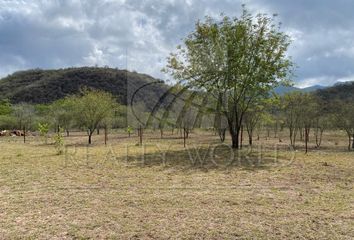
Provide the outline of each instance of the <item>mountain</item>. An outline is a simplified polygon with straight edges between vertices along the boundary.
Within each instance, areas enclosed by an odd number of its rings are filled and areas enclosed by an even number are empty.
[[[354,81],[350,82],[336,83],[334,86],[323,89],[320,90],[315,93],[324,100],[327,101],[335,99],[339,99],[343,100],[352,101],[354,100]]]
[[[79,68],[71,68],[52,70],[48,70],[36,69],[16,72],[0,80],[0,99],[7,99],[14,103],[18,103],[23,102],[39,104],[52,102],[70,95],[79,93],[81,88],[90,88],[97,89],[109,92],[114,95],[121,104],[129,104],[133,96],[134,103],[140,102],[144,103],[147,107],[155,106],[160,99],[171,88],[161,81],[145,74],[110,68],[88,67],[81,67]],[[354,99],[354,82],[347,82],[345,83],[338,83],[331,87],[326,87],[317,85],[306,88],[301,88],[280,86],[275,89],[276,94],[283,95],[291,91],[314,92],[325,100],[336,98],[345,99]],[[165,97],[164,102],[168,102],[169,97]]]
[[[315,92],[315,91],[327,88],[327,87],[319,85],[316,85],[312,86],[304,88],[299,88],[291,86],[279,86],[274,90],[276,94],[280,95],[284,95],[284,94],[296,91],[305,92]]]
[[[133,95],[135,96],[134,102],[143,102],[148,106],[157,102],[160,96],[164,94],[170,87],[161,81],[150,76],[143,74],[110,68],[86,67],[79,68],[72,68],[53,70],[46,70],[38,69],[16,72],[0,80],[0,99],[8,99],[13,103],[25,102],[38,104],[41,103],[50,103],[54,101],[79,92],[83,88],[89,88],[101,90],[109,92],[115,96],[121,104],[127,104]],[[139,90],[135,95],[134,94],[135,90]]]
[[[275,93],[279,95],[283,95],[290,92],[296,91],[300,90],[298,88],[290,86],[285,86],[281,85],[281,86],[276,87],[274,90]]]
[[[315,85],[313,86],[307,87],[305,88],[301,88],[300,91],[305,92],[314,92],[319,90],[326,89],[327,87],[320,85]]]

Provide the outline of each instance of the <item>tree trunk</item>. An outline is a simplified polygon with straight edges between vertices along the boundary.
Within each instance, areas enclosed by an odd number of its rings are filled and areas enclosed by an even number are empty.
[[[184,149],[186,146],[186,130],[187,129],[183,128],[183,137]]]
[[[322,138],[324,129],[318,128],[317,127],[315,134],[316,141],[316,145],[319,149],[320,147],[322,142]]]
[[[300,135],[300,141],[303,141],[304,139],[304,133],[302,128],[299,129]]]
[[[309,135],[309,131],[311,131],[307,128],[305,128],[305,150],[306,148],[305,153],[309,152],[308,151],[308,147]]]
[[[248,139],[249,141],[249,145],[252,146],[253,140],[253,130],[251,128],[247,128]]]
[[[354,149],[354,135],[353,133],[352,140],[352,149]]]
[[[190,129],[189,128],[185,128],[186,136],[187,140],[189,137]]]
[[[101,129],[97,128],[97,135],[100,135],[100,130]]]
[[[290,135],[289,133],[290,137],[289,135],[290,138],[290,143],[293,147],[294,145],[293,138],[294,132],[292,128],[290,126],[289,131]]]
[[[140,145],[142,145],[143,141],[143,130],[141,126],[139,127],[140,131],[139,130],[140,133],[139,135],[140,139]]]
[[[289,127],[290,135],[290,139],[291,145],[294,149],[295,148],[296,138],[297,133],[297,129],[291,127],[290,129]]]
[[[92,142],[92,135],[93,131],[89,131],[88,145],[89,144],[93,143]]]
[[[239,149],[239,132],[240,134],[239,130],[237,131],[236,129],[235,131],[231,130],[230,129],[230,133],[232,141],[232,148],[237,149]]]
[[[240,136],[240,148],[242,148],[243,138],[243,125],[241,125]]]
[[[348,143],[349,141],[348,147],[348,151],[352,150],[351,149],[351,136],[352,135],[348,134]]]
[[[315,133],[315,138],[316,146],[319,147],[319,130],[320,129],[316,128]]]
[[[225,141],[225,137],[226,129],[218,129],[218,132],[220,140],[222,143]]]
[[[23,136],[24,138],[23,139],[25,144],[26,142],[26,127],[24,127],[23,130]]]
[[[66,129],[67,136],[68,138],[70,134],[68,129],[67,131]]]
[[[104,131],[105,139],[104,137],[105,143],[105,145],[107,145],[108,135],[107,130],[107,126],[105,126]]]

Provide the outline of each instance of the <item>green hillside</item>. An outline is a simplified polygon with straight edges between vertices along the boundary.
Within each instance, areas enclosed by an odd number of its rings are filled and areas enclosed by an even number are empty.
[[[283,95],[292,92],[305,92],[303,93],[310,92],[316,92],[318,90],[325,89],[326,87],[320,85],[316,85],[304,88],[299,88],[291,86],[282,86],[282,85],[277,87],[273,90],[279,95]]]
[[[345,100],[352,101],[354,100],[354,81],[350,82],[340,83],[338,83],[332,87],[331,87],[317,91],[317,95],[321,97],[323,100],[328,101],[335,99]]]
[[[136,89],[143,87],[136,96],[135,101],[141,101],[150,104],[150,102],[156,102],[161,95],[168,90],[168,86],[162,83],[149,85],[149,83],[160,81],[147,75],[128,71],[109,68],[87,67],[81,67],[79,68],[72,68],[53,70],[44,70],[38,69],[16,72],[0,80],[0,98],[4,99],[8,99],[13,103],[25,102],[30,103],[49,103],[62,98],[66,96],[78,93],[83,87],[97,89],[109,92],[116,96],[120,103],[126,104]]]
[[[50,103],[54,101],[79,92],[83,87],[97,89],[109,92],[115,96],[121,104],[127,104],[136,90],[140,89],[134,98],[134,102],[143,102],[148,106],[154,106],[159,100],[161,96],[168,91],[169,87],[160,80],[154,78],[148,75],[110,68],[88,67],[82,67],[78,68],[72,68],[53,70],[48,70],[36,69],[16,72],[0,80],[0,99],[7,99],[14,103],[24,102],[37,104]],[[354,99],[354,82],[338,83],[331,87],[325,88],[321,86],[314,86],[309,88],[301,89],[293,87],[279,87],[275,89],[275,92],[282,95],[288,92],[294,91],[313,92],[325,100],[336,99],[334,98],[345,99]]]

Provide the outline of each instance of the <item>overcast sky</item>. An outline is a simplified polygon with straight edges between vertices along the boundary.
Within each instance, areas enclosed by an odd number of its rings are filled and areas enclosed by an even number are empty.
[[[246,0],[242,1],[234,0],[103,0],[84,1],[74,0],[70,1],[60,0],[33,1],[19,0],[0,0],[0,78],[18,70],[33,68],[58,68],[74,66],[105,66],[125,68],[128,61],[128,69],[149,74],[166,80],[168,76],[163,75],[160,71],[165,64],[165,60],[168,55],[194,27],[196,20],[203,19],[205,15],[217,16],[222,12],[230,16],[239,16],[241,5],[244,2],[253,13],[278,13],[283,29],[292,37],[293,42],[289,52],[298,67],[295,80],[297,86],[305,87],[316,84],[330,85],[338,81],[354,80],[354,0]]]

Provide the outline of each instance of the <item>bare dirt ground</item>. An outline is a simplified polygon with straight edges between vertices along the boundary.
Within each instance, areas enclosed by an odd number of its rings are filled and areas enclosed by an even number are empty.
[[[295,152],[289,150],[285,132],[281,143],[275,138],[255,140],[253,150],[245,147],[240,151],[231,151],[228,146],[219,144],[218,137],[211,132],[197,131],[187,141],[187,148],[183,148],[183,140],[176,134],[167,133],[161,140],[159,132],[153,133],[148,131],[144,133],[144,146],[139,146],[136,133],[130,138],[123,132],[110,133],[107,147],[103,143],[103,134],[93,137],[94,146],[86,147],[87,137],[82,133],[74,133],[64,140],[67,146],[65,154],[58,156],[52,144],[45,145],[39,137],[29,137],[25,145],[20,137],[0,137],[0,239],[22,238],[45,239],[236,239],[354,239],[354,152],[348,152],[344,133],[332,133],[325,135],[322,149],[315,149],[311,141],[309,154],[305,155],[302,148],[303,142],[299,141],[299,149]]]

